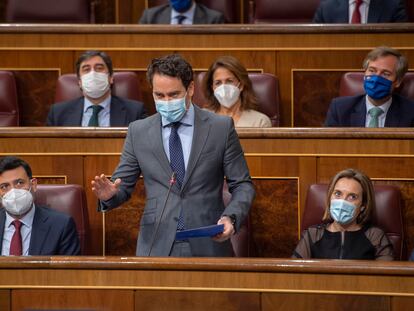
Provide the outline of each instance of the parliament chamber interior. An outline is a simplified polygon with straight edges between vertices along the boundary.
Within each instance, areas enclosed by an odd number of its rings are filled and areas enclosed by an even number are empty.
[[[414,131],[410,128],[393,128],[323,127],[331,100],[336,97],[363,93],[363,58],[375,47],[388,46],[400,51],[409,61],[408,71],[397,93],[414,101],[414,2],[405,0],[408,21],[403,23],[336,24],[316,24],[311,22],[320,0],[199,0],[203,5],[222,12],[226,23],[185,25],[137,24],[145,9],[169,3],[161,0],[9,0],[0,2],[0,156],[18,156],[29,163],[39,184],[35,199],[36,204],[45,204],[73,216],[80,239],[81,256],[0,256],[0,310],[10,311],[31,310],[228,310],[266,311],[271,310],[411,310],[414,302],[414,264],[407,259],[414,248]],[[130,200],[115,210],[99,213],[97,200],[90,183],[98,173],[110,177],[118,165],[128,127],[47,127],[46,122],[50,107],[55,103],[83,95],[79,88],[74,65],[79,56],[86,50],[104,50],[112,59],[115,75],[111,94],[142,101],[149,116],[156,113],[152,90],[146,79],[147,65],[155,58],[174,53],[182,55],[193,67],[195,86],[193,102],[204,108],[206,101],[202,88],[202,80],[212,62],[223,54],[235,57],[246,67],[259,101],[259,110],[271,119],[272,128],[236,128],[256,192],[250,211],[240,230],[232,239],[234,257],[135,257],[139,225],[146,199],[144,183],[141,177]],[[387,212],[378,212],[378,219],[394,247],[395,261],[309,259],[290,259],[303,231],[321,218],[327,184],[338,171],[348,168],[360,169],[371,178],[377,198]]]

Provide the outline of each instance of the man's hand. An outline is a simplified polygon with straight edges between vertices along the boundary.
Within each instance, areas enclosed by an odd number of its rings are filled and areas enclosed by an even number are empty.
[[[114,196],[118,191],[118,189],[121,183],[121,179],[117,179],[113,182],[107,178],[104,174],[99,175],[101,176],[95,176],[94,180],[91,181],[92,189],[93,193],[96,195],[98,199],[104,201],[108,200]]]
[[[222,242],[225,241],[231,237],[235,232],[235,230],[231,220],[230,217],[226,216],[222,216],[217,223],[218,224],[224,224],[224,230],[222,233],[215,236],[212,239],[218,242]]]

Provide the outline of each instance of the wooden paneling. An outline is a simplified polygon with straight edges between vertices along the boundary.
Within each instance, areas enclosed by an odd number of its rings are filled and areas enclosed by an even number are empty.
[[[186,291],[144,291],[138,290],[135,295],[136,311],[156,311],[169,309],[167,311],[191,311],[195,310],[200,311],[209,311],[213,310],[228,311],[257,311],[261,310],[260,303],[260,294],[256,293],[221,292],[210,292],[194,291],[190,292]]]
[[[251,212],[251,219],[253,250],[252,255],[260,257],[290,257],[299,236],[301,217],[304,209],[307,187],[314,182],[326,183],[340,170],[351,167],[364,171],[377,183],[395,184],[402,190],[405,238],[408,251],[414,248],[414,204],[412,199],[414,190],[414,131],[410,129],[334,129],[316,128],[312,129],[275,128],[271,129],[238,129],[244,151],[257,193]],[[14,154],[22,157],[31,164],[35,176],[38,176],[41,183],[71,183],[83,185],[86,192],[91,230],[92,254],[101,255],[103,251],[104,228],[105,234],[106,255],[131,256],[135,254],[137,236],[139,229],[139,222],[145,202],[145,191],[142,180],[138,182],[137,188],[130,201],[125,203],[122,207],[105,214],[105,228],[102,214],[97,211],[97,200],[91,190],[90,182],[98,174],[111,175],[118,163],[127,129],[36,128],[0,128],[0,148],[3,154]]]
[[[6,289],[2,289],[1,291],[0,289],[0,310],[8,311],[12,310],[10,309],[11,305],[11,301],[10,299],[11,291]]]
[[[375,296],[337,295],[309,294],[286,294],[264,293],[262,296],[262,311],[280,311],[284,310],[307,311],[334,310],[372,310],[381,311],[402,310],[390,308],[390,301],[389,297]]]
[[[133,291],[119,290],[68,290],[49,290],[23,289],[21,290],[13,290],[11,295],[12,303],[11,311],[38,310],[86,310],[107,311],[130,310],[134,310],[134,300]]]
[[[325,26],[309,25],[249,25],[249,27],[234,25],[204,25],[188,27],[176,27],[157,25],[149,27],[137,25],[97,25],[85,26],[57,25],[52,28],[46,25],[11,26],[3,25],[0,29],[2,39],[0,43],[0,69],[25,70],[32,72],[28,77],[24,77],[26,88],[25,94],[35,94],[34,98],[27,97],[19,102],[26,115],[33,114],[35,120],[24,119],[23,125],[38,125],[44,122],[44,111],[38,112],[40,102],[44,102],[43,111],[53,99],[56,76],[49,72],[59,70],[62,74],[74,71],[74,62],[81,52],[88,49],[100,49],[106,51],[113,59],[115,70],[130,70],[139,73],[140,84],[143,90],[143,100],[150,113],[155,112],[150,87],[145,80],[145,71],[152,58],[171,53],[181,53],[192,65],[195,71],[206,70],[219,55],[232,55],[238,58],[249,71],[259,71],[274,74],[279,78],[281,104],[280,108],[281,126],[318,126],[323,123],[328,105],[332,98],[337,95],[338,80],[342,72],[361,70],[363,60],[369,50],[376,46],[383,44],[395,47],[410,59],[414,59],[414,26],[406,25],[370,25],[341,27],[330,25]],[[128,19],[126,8],[128,2],[117,1],[113,4],[115,9],[121,13],[123,19]],[[37,79],[40,71],[45,71],[49,74]],[[39,85],[38,79],[45,83]],[[136,1],[132,6],[138,6]]]

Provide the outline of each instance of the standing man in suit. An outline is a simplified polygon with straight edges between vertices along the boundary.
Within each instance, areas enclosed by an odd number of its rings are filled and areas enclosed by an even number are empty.
[[[408,22],[407,14],[405,9],[404,0],[322,0],[314,16],[313,21],[315,23],[348,23],[352,24],[383,23],[399,23]]]
[[[37,187],[37,183],[36,179],[32,177],[32,171],[29,165],[24,161],[15,157],[8,156],[0,159],[0,191],[2,206],[0,210],[0,243],[1,255],[5,256],[12,255],[22,256],[33,255],[79,255],[80,251],[80,246],[75,224],[73,219],[68,215],[39,206],[35,206],[34,201],[34,197]]]
[[[146,9],[138,22],[141,24],[184,24],[188,25],[195,24],[220,24],[226,22],[222,13],[208,8],[201,4],[197,3],[193,0],[169,0],[170,3]]]
[[[147,200],[141,221],[137,249],[137,256],[173,256],[178,257],[201,256],[232,256],[232,248],[229,238],[236,232],[248,213],[255,193],[241,146],[231,118],[215,114],[199,108],[191,102],[194,91],[193,71],[191,65],[178,55],[170,55],[152,61],[148,68],[147,78],[152,87],[156,108],[158,113],[146,119],[137,121],[130,124],[119,164],[110,181],[104,175],[96,176],[92,183],[92,190],[101,201],[102,209],[107,210],[118,206],[130,198],[138,178],[142,173],[145,186]],[[177,231],[216,224],[224,224],[224,232],[212,238],[206,237],[181,241],[175,238]],[[230,203],[224,207],[222,192],[225,177],[232,197]]]
[[[399,87],[408,68],[408,63],[406,58],[397,50],[387,47],[378,47],[370,52],[365,59],[363,63],[363,67],[365,71],[364,84],[364,89],[366,94],[354,96],[339,97],[332,100],[327,115],[325,125],[333,127],[414,127],[414,102],[409,99],[394,93],[394,90]]]
[[[76,69],[79,87],[81,88],[83,96],[72,100],[52,105],[48,114],[47,123],[48,126],[76,126],[124,127],[128,126],[130,122],[147,117],[143,103],[115,96],[111,94],[111,87],[113,83],[113,71],[112,60],[105,52],[97,51],[87,51],[79,57],[76,63]]]

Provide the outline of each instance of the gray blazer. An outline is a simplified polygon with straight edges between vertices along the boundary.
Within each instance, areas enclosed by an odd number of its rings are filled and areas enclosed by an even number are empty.
[[[139,21],[140,24],[171,24],[171,8],[169,4],[164,4],[166,5],[162,5],[146,9],[141,17]],[[225,22],[224,15],[220,12],[210,9],[205,6],[201,4],[196,4],[196,8],[195,10],[193,24],[220,24]]]
[[[247,214],[252,203],[255,193],[241,146],[231,118],[217,115],[194,106],[195,112],[193,142],[185,177],[180,190],[175,183],[172,187],[158,233],[150,255],[155,256],[168,256],[175,240],[178,218],[182,210],[187,229],[216,224],[222,215],[236,215],[236,231]],[[140,174],[143,174],[147,200],[141,220],[137,249],[137,256],[148,256],[156,225],[161,213],[169,186],[169,181],[173,173],[163,147],[161,128],[161,118],[158,113],[146,119],[136,121],[130,124],[119,164],[111,179],[121,178],[122,182],[118,193],[111,199],[102,203],[103,210],[110,209],[118,206],[130,198]],[[229,240],[221,243],[208,238],[189,239],[193,256],[232,256],[232,248]],[[233,198],[225,208],[221,192],[225,176]]]

